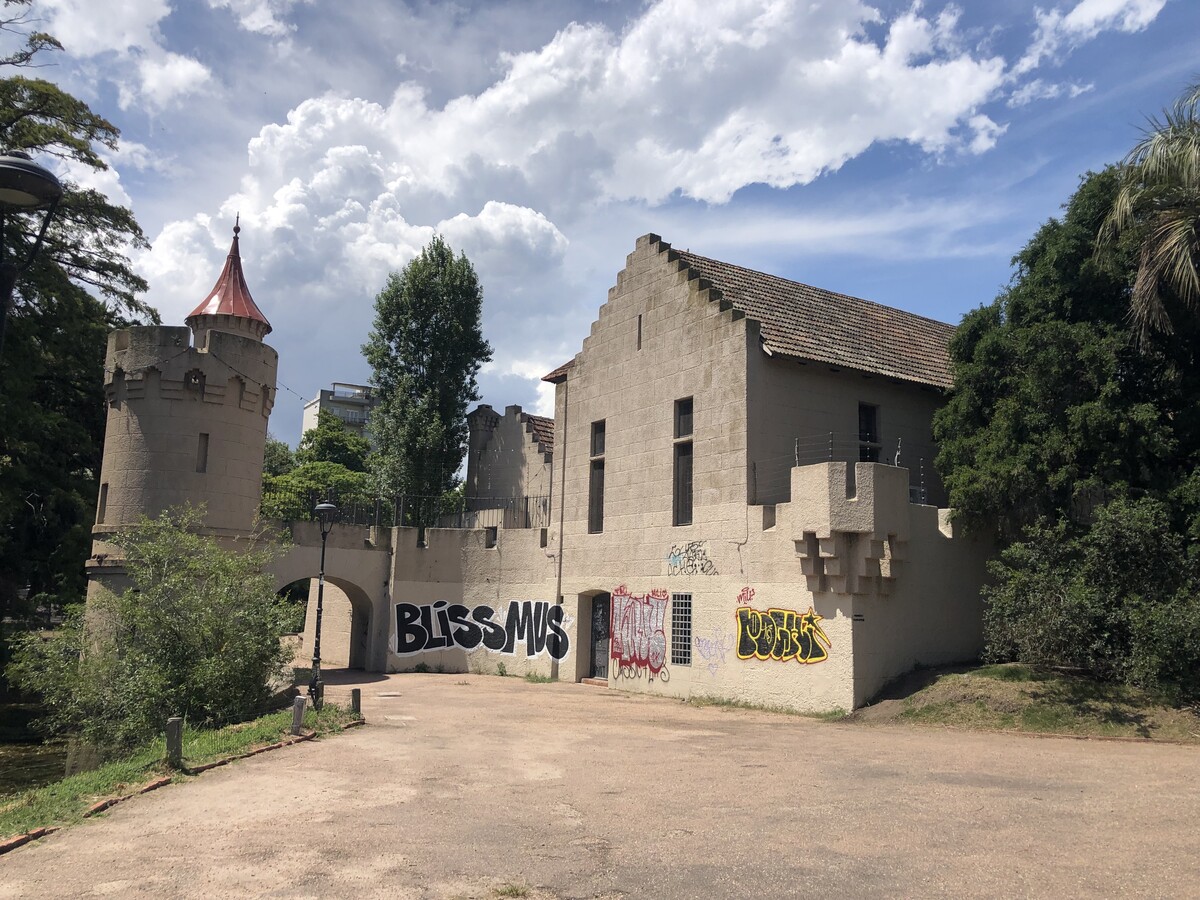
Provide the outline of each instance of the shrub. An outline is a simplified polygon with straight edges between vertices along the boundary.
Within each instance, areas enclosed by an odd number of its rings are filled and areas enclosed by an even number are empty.
[[[9,675],[24,689],[41,695],[45,711],[41,724],[50,732],[73,732],[97,743],[131,746],[161,731],[169,715],[184,715],[194,722],[231,720],[260,711],[270,695],[269,682],[280,674],[287,652],[280,641],[288,626],[287,606],[276,597],[270,576],[262,570],[273,554],[273,547],[258,539],[240,551],[222,549],[213,538],[196,532],[202,523],[202,511],[186,509],[147,521],[110,539],[124,550],[127,572],[133,587],[120,595],[102,593],[86,605],[71,610],[64,624],[47,639],[26,635],[16,648]]]

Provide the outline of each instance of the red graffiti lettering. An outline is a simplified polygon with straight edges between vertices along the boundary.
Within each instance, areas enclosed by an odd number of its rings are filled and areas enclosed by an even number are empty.
[[[652,675],[658,675],[663,669],[666,656],[666,644],[664,621],[669,596],[667,590],[655,589],[644,595],[632,595],[623,584],[612,592],[612,623],[610,656],[622,668],[647,668]]]

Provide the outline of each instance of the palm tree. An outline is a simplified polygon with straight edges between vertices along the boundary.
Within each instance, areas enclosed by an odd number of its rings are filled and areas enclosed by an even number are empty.
[[[1143,137],[1119,165],[1119,190],[1099,234],[1098,249],[1111,245],[1121,233],[1134,228],[1138,246],[1138,268],[1131,299],[1130,315],[1144,344],[1152,333],[1170,333],[1174,329],[1162,292],[1174,295],[1190,313],[1200,314],[1200,153],[1200,81],[1189,86],[1169,109],[1164,110],[1162,121],[1152,116]]]

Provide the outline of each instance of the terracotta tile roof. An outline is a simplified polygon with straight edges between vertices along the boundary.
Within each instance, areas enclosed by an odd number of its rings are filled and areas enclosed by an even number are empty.
[[[544,452],[552,453],[554,445],[554,419],[528,414],[523,414],[527,429],[535,441],[539,443]]]
[[[854,297],[814,287],[678,250],[679,258],[705,279],[739,310],[760,322],[764,346],[773,354],[818,362],[943,388],[952,384],[948,345],[955,328],[951,325]],[[571,362],[543,378],[547,382],[570,366]]]
[[[186,320],[190,326],[192,318],[210,315],[227,315],[259,322],[264,326],[263,334],[269,333],[273,328],[254,302],[247,285],[241,266],[239,243],[240,226],[235,224],[233,241],[224,267],[213,288],[208,295],[189,315]]]
[[[540,380],[551,383],[557,383],[565,380],[568,372],[575,366],[575,361],[573,358],[544,376]]]

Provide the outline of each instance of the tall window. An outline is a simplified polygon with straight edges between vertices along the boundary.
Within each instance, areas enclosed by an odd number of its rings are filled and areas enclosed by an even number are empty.
[[[674,413],[673,478],[673,524],[677,526],[691,524],[693,515],[693,397],[676,400]]]
[[[672,594],[671,621],[671,664],[678,666],[689,666],[691,662],[692,624],[692,594]]]
[[[878,406],[860,403],[858,408],[859,412],[859,460],[867,462],[878,462],[880,453],[880,438],[878,426]]]
[[[591,437],[591,452],[589,486],[589,508],[588,521],[589,533],[599,533],[603,531],[605,426],[605,420],[592,422]]]

